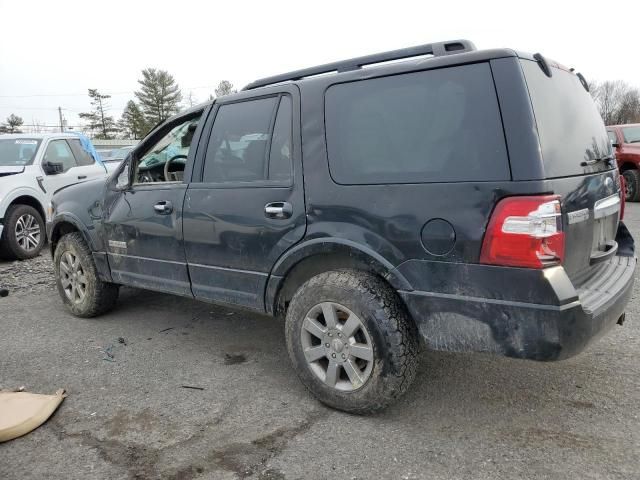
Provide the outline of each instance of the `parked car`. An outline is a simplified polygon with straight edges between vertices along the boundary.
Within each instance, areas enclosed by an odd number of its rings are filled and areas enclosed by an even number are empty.
[[[334,408],[360,413],[379,411],[406,391],[415,375],[419,345],[436,350],[489,352],[522,359],[557,360],[573,356],[623,318],[632,290],[636,262],[633,240],[620,218],[621,188],[606,130],[581,76],[546,58],[505,49],[477,51],[469,41],[452,41],[372,55],[261,79],[232,94],[179,114],[153,130],[106,182],[97,181],[64,189],[54,196],[49,227],[57,284],[62,301],[73,314],[88,318],[113,309],[121,284],[284,316],[287,353],[300,379],[317,398]]]
[[[76,134],[24,134],[0,135],[0,256],[12,259],[25,259],[37,256],[46,241],[45,230],[45,210],[54,192],[68,185],[97,178],[104,179],[107,171],[82,144],[89,140]]]
[[[616,151],[616,158],[621,173],[625,179],[626,197],[626,201],[636,201],[640,200],[640,173],[639,169],[640,161],[640,124],[627,124],[625,125],[615,125],[607,126],[607,130],[610,140]]]

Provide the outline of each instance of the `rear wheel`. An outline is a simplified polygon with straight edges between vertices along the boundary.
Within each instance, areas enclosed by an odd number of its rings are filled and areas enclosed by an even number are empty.
[[[119,291],[118,285],[100,280],[89,248],[80,233],[76,232],[63,236],[56,248],[54,255],[54,266],[58,291],[66,307],[75,315],[81,317],[93,317],[106,312],[115,306]]]
[[[625,181],[625,197],[626,201],[633,202],[640,200],[640,171],[632,169],[631,170],[627,170],[622,173]]]
[[[43,219],[39,212],[34,208],[28,205],[15,204],[9,207],[6,212],[3,232],[0,241],[0,252],[3,257],[10,259],[18,259],[22,260],[36,257],[41,251],[45,243],[45,228]]]
[[[324,273],[312,278],[297,291],[289,305],[286,317],[286,339],[290,358],[301,381],[322,402],[332,407],[352,413],[371,413],[381,410],[405,393],[415,376],[417,366],[418,332],[397,295],[383,280],[364,272],[345,270]]]

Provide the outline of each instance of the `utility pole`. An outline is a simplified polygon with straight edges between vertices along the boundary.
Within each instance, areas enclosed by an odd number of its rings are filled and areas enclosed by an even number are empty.
[[[63,133],[64,131],[63,119],[62,115],[62,111],[61,107],[58,107],[59,116],[60,126],[60,132]]]

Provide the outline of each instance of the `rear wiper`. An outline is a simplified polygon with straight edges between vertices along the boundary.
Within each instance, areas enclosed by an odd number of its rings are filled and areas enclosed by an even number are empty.
[[[581,162],[581,166],[585,167],[587,166],[591,166],[603,161],[607,161],[608,162],[613,160],[613,156],[606,156],[600,158]]]

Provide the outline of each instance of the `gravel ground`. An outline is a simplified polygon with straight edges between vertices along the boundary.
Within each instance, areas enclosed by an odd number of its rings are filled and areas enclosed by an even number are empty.
[[[65,312],[52,286],[48,254],[28,262],[0,263],[0,283],[12,289],[9,297],[0,300],[0,387],[11,388],[24,384],[29,391],[52,392],[63,386],[69,396],[48,423],[22,438],[0,445],[0,479],[50,478],[108,479],[149,478],[190,479],[513,479],[640,479],[640,305],[637,282],[624,327],[618,327],[577,357],[559,363],[537,363],[476,354],[423,353],[415,385],[403,400],[377,416],[358,417],[331,410],[317,403],[299,383],[288,362],[281,321],[160,294],[124,288],[117,309],[98,319],[78,319]],[[627,223],[636,237],[640,239],[640,204],[628,205]]]
[[[0,288],[6,288],[13,294],[32,294],[45,291],[50,292],[55,288],[55,284],[51,257],[48,248],[46,247],[37,258],[26,261],[15,261],[9,262],[0,260]]]

